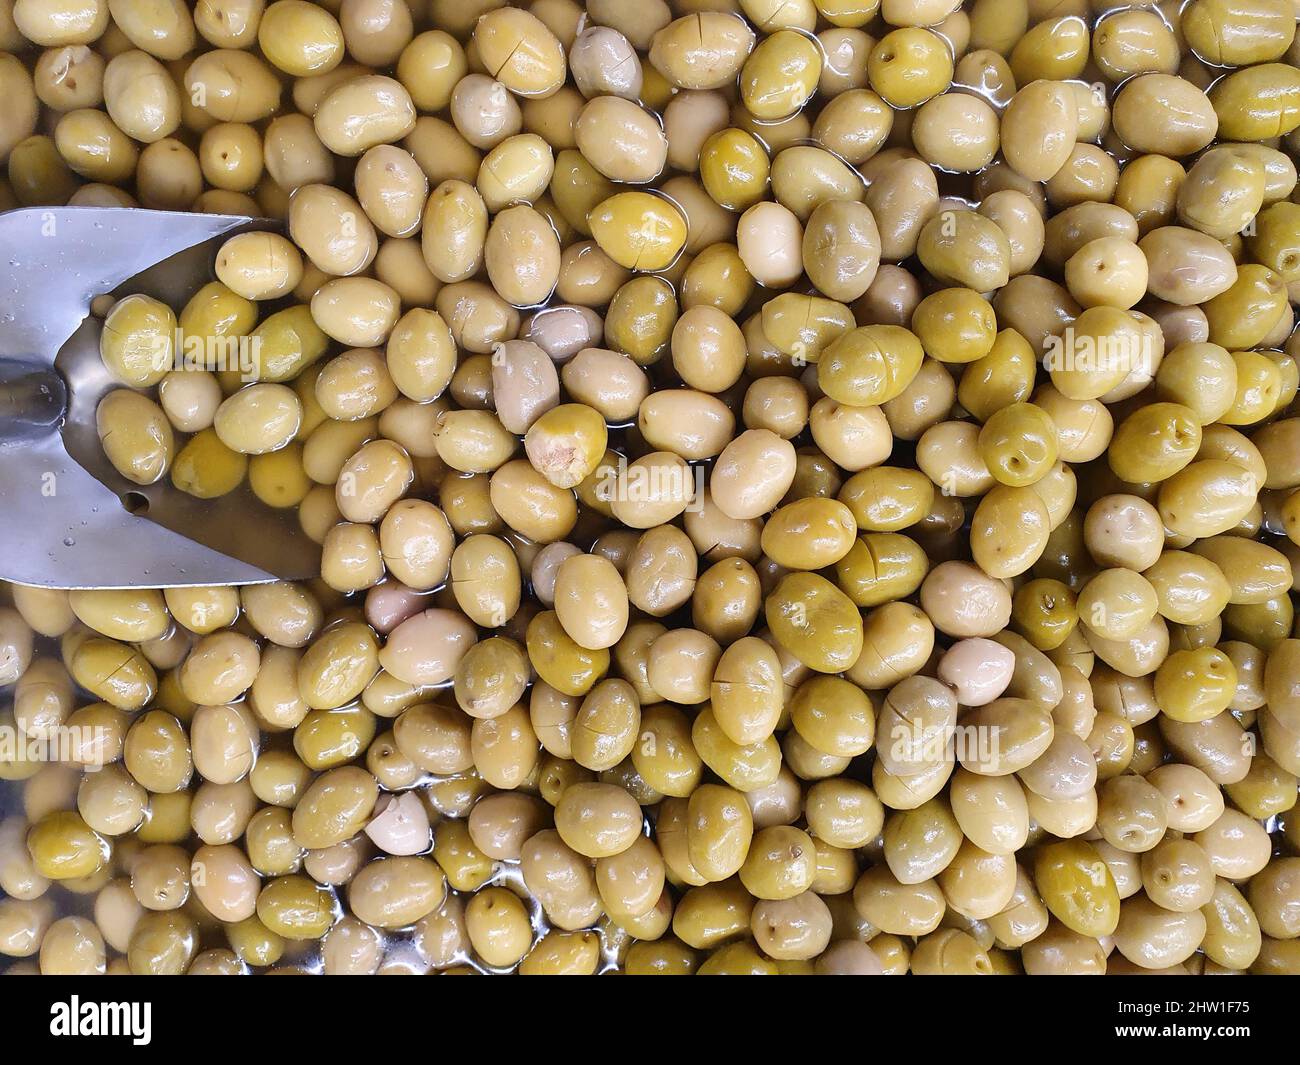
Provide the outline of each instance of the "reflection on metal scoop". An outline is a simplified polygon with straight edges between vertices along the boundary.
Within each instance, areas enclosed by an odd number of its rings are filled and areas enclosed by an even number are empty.
[[[167,478],[142,487],[122,478],[105,458],[95,427],[95,412],[103,396],[117,386],[99,358],[100,322],[89,314],[90,300],[104,293],[144,293],[178,308],[213,275],[212,264],[221,239],[235,232],[269,228],[273,223],[241,217],[88,207],[23,209],[0,214],[0,578],[17,583],[57,588],[113,588],[243,584],[308,577],[318,572],[319,548],[300,529],[295,508],[275,509],[260,503],[246,486],[218,499],[199,500],[176,489]]]

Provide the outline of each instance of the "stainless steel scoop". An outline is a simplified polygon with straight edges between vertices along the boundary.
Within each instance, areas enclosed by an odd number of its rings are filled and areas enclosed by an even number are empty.
[[[117,386],[99,358],[100,321],[88,313],[92,299],[102,294],[145,293],[178,308],[212,277],[216,247],[227,234],[271,227],[274,223],[242,217],[86,207],[22,209],[0,214],[0,578],[16,583],[59,588],[109,588],[241,584],[308,577],[318,572],[319,548],[300,530],[296,510],[265,507],[245,486],[219,499],[199,500],[176,489],[167,478],[142,487],[122,478],[105,458],[96,430],[95,413],[101,397]]]

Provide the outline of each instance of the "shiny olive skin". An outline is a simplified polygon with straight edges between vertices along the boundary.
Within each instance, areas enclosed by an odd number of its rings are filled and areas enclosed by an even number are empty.
[[[211,248],[214,279],[192,291],[145,283],[91,300],[104,378],[91,439],[135,503],[178,488],[199,521],[235,512],[248,492],[308,542],[289,581],[196,587],[154,565],[158,587],[50,589],[0,581],[0,736],[60,745],[44,760],[0,741],[0,970],[48,973],[991,974],[1299,972],[1300,582],[1300,344],[1293,305],[1300,301],[1300,57],[1293,0],[1188,0],[1128,6],[1072,0],[429,0],[0,0],[0,206],[64,224],[59,208],[134,207],[246,219]],[[87,534],[35,524],[20,531],[36,555]],[[250,527],[221,519],[213,541],[241,556]]]

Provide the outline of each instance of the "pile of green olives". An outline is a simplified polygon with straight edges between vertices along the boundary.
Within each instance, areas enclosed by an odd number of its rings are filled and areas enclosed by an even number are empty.
[[[95,302],[110,390],[96,413],[105,455],[122,478],[213,499],[238,490],[293,514],[322,551],[317,577],[242,587],[62,591],[0,585],[0,969],[11,973],[1048,974],[1300,972],[1300,339],[1300,50],[1297,0],[229,0],[0,0],[0,206],[81,205],[254,215],[280,223],[224,242],[207,283],[174,308],[139,292]],[[179,332],[249,351],[242,365],[166,358]]]

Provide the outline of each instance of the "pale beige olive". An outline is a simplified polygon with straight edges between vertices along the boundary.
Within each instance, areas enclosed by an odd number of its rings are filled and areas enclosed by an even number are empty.
[[[441,870],[431,859],[412,856],[397,856],[378,859],[363,867],[348,885],[348,903],[354,915],[368,924],[380,928],[398,928],[410,925],[433,912],[441,905],[446,893],[446,881]]]
[[[149,144],[160,141],[175,131],[181,120],[181,105],[180,94],[174,80],[162,63],[141,51],[129,51],[112,57],[104,69],[103,84],[105,106],[115,125],[134,139]]]
[[[621,423],[634,418],[650,391],[649,382],[645,374],[630,357],[621,353],[594,347],[585,347],[564,365],[561,375],[565,388],[574,399],[599,411],[609,423]],[[499,414],[502,409],[502,390],[496,386],[494,377],[494,396]],[[534,396],[539,389],[529,389]]]
[[[1067,86],[1054,81],[1037,80],[1021,88],[1010,101],[1002,116],[1001,125],[1002,148],[1007,161],[1016,172],[1032,181],[1045,181],[1055,176],[1066,163],[1075,144],[1078,124],[1077,105]]]
[[[311,784],[292,813],[292,835],[301,846],[316,849],[332,846],[353,836],[365,825],[378,798],[378,787],[373,776],[359,767],[346,766],[326,771]]]
[[[1139,247],[1147,260],[1150,292],[1159,298],[1178,305],[1202,304],[1230,289],[1237,279],[1237,267],[1221,243],[1206,235],[1190,229],[1169,225],[1152,230],[1139,241]]]
[[[407,90],[399,81],[382,75],[364,75],[343,82],[331,90],[318,105],[314,115],[315,130],[322,143],[337,155],[358,156],[376,145],[395,142],[411,131],[415,124],[416,110]]]
[[[109,393],[101,402],[96,411],[96,428],[105,453],[120,474],[138,484],[152,484],[166,473],[174,453],[174,437],[163,410],[145,396],[128,390],[120,389]]]
[[[1206,920],[1200,910],[1182,913],[1165,909],[1142,894],[1124,901],[1121,907],[1119,924],[1115,932],[1116,949],[1127,959],[1143,969],[1156,969],[1178,964],[1191,956],[1203,939],[1206,931]]]
[[[568,559],[558,567],[555,584],[555,610],[567,633],[582,646],[594,650],[613,646],[622,636],[627,626],[628,614],[627,589],[613,564],[600,556],[579,554]]]
[[[254,723],[248,714],[237,706],[207,705],[197,708],[190,723],[191,745],[195,768],[206,779],[219,784],[233,783],[247,775],[252,768],[257,745]]]
[[[248,52],[225,48],[200,54],[184,71],[183,82],[185,93],[191,100],[201,100],[200,108],[213,118],[226,122],[255,122],[270,115],[279,106],[282,88],[276,73],[258,57]]]
[[[300,252],[290,241],[276,233],[255,232],[241,234],[226,241],[217,256],[216,269],[218,279],[232,291],[248,299],[259,300],[275,299],[292,291],[302,279],[303,267]]]
[[[390,633],[387,642],[378,655],[378,664],[398,679],[414,684],[438,684],[451,678],[460,659],[477,638],[474,627],[465,616],[456,611],[439,608],[431,608],[405,620]]]
[[[110,6],[106,3],[71,0],[48,4],[33,3],[28,0],[16,0],[11,13],[12,25],[31,41],[46,47],[67,44],[86,44],[95,41],[107,26]]]
[[[543,21],[533,14],[515,8],[499,8],[488,12],[475,23],[472,40],[479,57],[489,72],[514,92],[522,96],[545,97],[557,91],[565,78],[565,62],[563,46]]]
[[[41,975],[70,976],[101,975],[106,969],[105,940],[93,921],[83,917],[64,917],[50,925],[40,942],[39,962]]]
[[[1004,585],[971,564],[953,561],[943,563],[931,570],[921,587],[921,604],[936,626],[950,635],[959,637],[992,636],[1003,629],[1010,617],[1011,597]]]
[[[527,133],[506,138],[488,152],[480,166],[476,182],[476,187],[490,210],[498,211],[512,203],[523,202],[535,203],[546,190],[554,171],[554,160],[550,144],[535,134]]]
[[[964,93],[944,93],[929,100],[918,109],[912,127],[913,141],[921,155],[929,162],[947,171],[964,172],[978,171],[993,159],[999,144],[998,118],[994,109],[978,97]]]
[[[172,425],[183,432],[197,432],[211,426],[216,410],[222,399],[221,388],[213,374],[199,370],[188,370],[169,373],[159,384],[159,403]]]
[[[608,858],[627,850],[641,833],[642,817],[638,804],[625,790],[615,785],[592,782],[573,784],[563,792],[555,809],[556,829],[567,844],[579,853],[591,858]]]
[[[803,228],[798,219],[789,209],[778,203],[763,201],[747,209],[740,219],[737,228],[737,243],[740,259],[752,277],[762,285],[773,288],[786,287],[798,278],[802,270],[802,252]]]
[[[755,33],[741,16],[727,12],[704,11],[682,17],[659,30],[652,38],[649,53],[650,62],[671,84],[687,89],[718,89],[732,82],[754,46]]]
[[[1205,147],[1213,139],[1219,124],[1211,103],[1196,85],[1179,77],[1151,72],[1127,81],[1114,100],[1113,115],[1114,130],[1125,144],[1139,152],[1177,157],[1189,155]]]
[[[222,402],[215,413],[213,427],[219,440],[227,447],[240,454],[259,455],[279,450],[293,439],[301,427],[303,414],[301,401],[293,389],[281,384],[257,383],[242,389]]]
[[[536,210],[526,205],[519,205],[500,212],[489,226],[484,245],[484,262],[490,279],[499,294],[511,304],[521,307],[532,306],[542,303],[554,288],[559,274],[560,252],[559,241],[550,222]]]
[[[289,231],[291,236],[315,266],[325,273],[336,276],[348,276],[361,272],[371,263],[377,251],[378,242],[374,227],[359,204],[345,192],[322,184],[308,184],[297,189],[291,198],[289,208]]]
[[[642,84],[642,71],[639,57],[626,36],[614,27],[594,26],[581,32],[573,42],[568,55],[570,69],[580,91],[589,98],[604,93],[635,99],[639,96]]]
[[[369,278],[348,277],[329,281],[319,287],[313,295],[310,304],[313,320],[326,335],[350,347],[378,346],[387,340],[399,316],[400,302],[397,293],[386,284]]]
[[[636,103],[618,96],[604,95],[591,99],[580,113],[574,126],[574,133],[577,147],[594,167],[612,181],[639,183],[654,180],[663,169],[667,158],[668,142],[657,116],[644,110]]]

